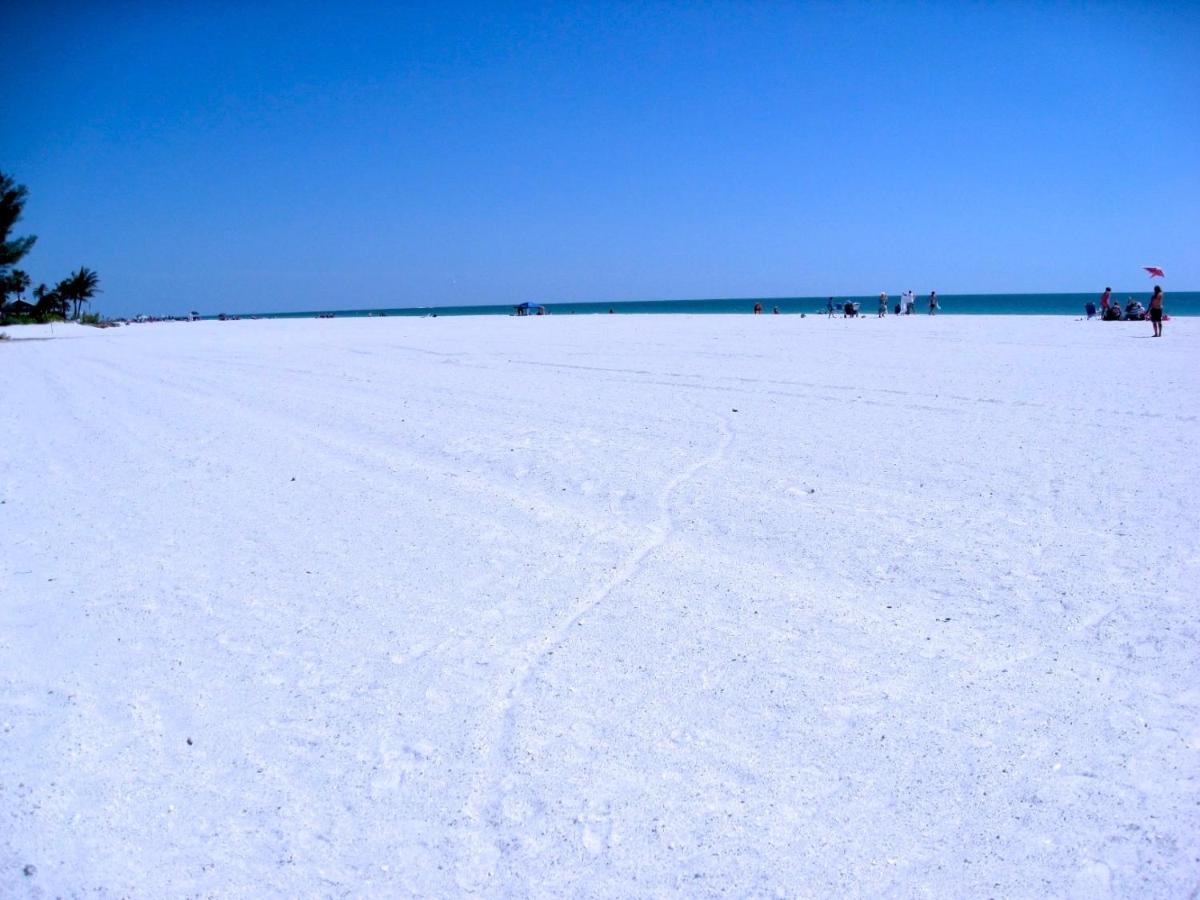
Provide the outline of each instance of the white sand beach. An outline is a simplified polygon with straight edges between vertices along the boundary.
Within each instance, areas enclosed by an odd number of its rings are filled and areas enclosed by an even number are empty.
[[[1027,317],[872,318],[650,316],[285,320],[9,329],[0,357],[7,398],[0,410],[0,896],[680,896],[1185,897],[1200,886],[1200,320],[1172,320],[1158,341],[1148,325]]]

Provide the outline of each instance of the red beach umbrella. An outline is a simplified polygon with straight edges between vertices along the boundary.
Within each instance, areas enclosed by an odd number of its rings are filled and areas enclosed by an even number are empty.
[[[1162,278],[1166,276],[1161,268],[1154,266],[1143,266],[1144,270],[1148,272],[1151,278],[1156,278],[1154,277]]]

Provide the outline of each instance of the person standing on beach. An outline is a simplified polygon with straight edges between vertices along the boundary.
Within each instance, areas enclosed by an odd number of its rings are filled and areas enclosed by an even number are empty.
[[[886,293],[881,293],[880,295],[879,302],[878,317],[884,317],[887,315],[888,305],[888,297]]]
[[[1100,305],[1102,319],[1109,308],[1111,297],[1111,287],[1106,287],[1100,299]]]
[[[756,315],[761,314],[763,309],[761,302],[755,302],[753,309],[753,313]]]
[[[907,315],[911,315],[915,314],[915,292],[910,289],[907,292],[905,309]]]
[[[936,315],[936,311],[939,309],[937,298],[936,291],[931,291],[929,299],[929,315]]]
[[[828,317],[832,318],[834,315],[835,306],[834,305],[834,297],[829,297],[827,301],[827,311]]]
[[[1156,285],[1150,302],[1149,311],[1149,316],[1153,326],[1155,338],[1162,336],[1163,301],[1164,295],[1161,286]]]

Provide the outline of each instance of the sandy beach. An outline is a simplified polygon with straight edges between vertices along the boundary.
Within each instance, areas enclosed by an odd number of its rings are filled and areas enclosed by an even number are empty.
[[[0,465],[0,894],[7,896],[684,896],[1183,897],[1200,885],[1200,423],[1200,319],[1172,320],[1158,341],[1148,325],[1031,317],[874,318],[649,316],[285,320],[5,329]]]

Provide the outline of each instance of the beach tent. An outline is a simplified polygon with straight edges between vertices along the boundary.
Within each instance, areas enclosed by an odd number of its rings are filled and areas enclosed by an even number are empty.
[[[545,315],[545,308],[543,305],[533,304],[529,302],[524,302],[514,307],[515,314],[518,316],[535,315]]]

